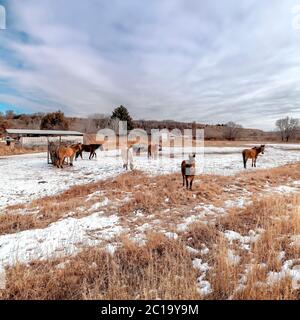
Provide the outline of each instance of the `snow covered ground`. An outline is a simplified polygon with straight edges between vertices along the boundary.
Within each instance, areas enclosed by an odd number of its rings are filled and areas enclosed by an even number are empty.
[[[123,227],[117,214],[113,212],[108,215],[99,210],[109,202],[106,197],[102,203],[97,203],[90,208],[90,215],[81,218],[65,217],[53,223],[42,229],[32,229],[0,236],[0,284],[4,266],[13,265],[17,262],[26,263],[37,259],[42,260],[76,253],[84,246],[91,246],[106,242],[124,232],[127,233],[127,228]],[[116,150],[106,152],[98,152],[97,160],[88,161],[85,154],[85,160],[78,160],[73,167],[66,166],[64,170],[58,169],[46,163],[46,153],[6,157],[0,157],[0,210],[9,205],[28,202],[37,198],[58,193],[76,184],[84,184],[115,176],[123,172],[121,158]],[[243,170],[241,152],[244,148],[238,147],[205,147],[205,155],[201,149],[197,153],[198,170],[205,173],[212,174],[231,175]],[[180,162],[193,150],[186,149],[183,156],[180,148],[174,148],[174,158],[168,157],[168,150],[164,150],[162,159],[154,160],[149,160],[145,154],[134,158],[135,168],[153,174],[161,174],[180,171]],[[232,200],[227,200],[222,208],[207,204],[200,203],[189,216],[178,222],[177,227],[173,230],[180,232],[186,230],[189,225],[200,220],[205,222],[206,218],[225,214],[228,208],[235,207],[241,208],[246,204],[250,196],[245,193],[242,197]],[[300,145],[289,144],[285,145],[275,144],[267,146],[265,154],[257,159],[258,168],[269,168],[300,161]],[[206,279],[206,273],[209,269],[208,265],[198,258],[193,260],[193,265],[201,274],[197,281],[197,289],[202,296],[211,293],[210,283]],[[244,249],[249,248],[249,244],[257,238],[258,234],[252,233],[247,236],[242,236],[235,232],[226,229],[224,234],[227,241],[239,240]],[[159,220],[151,221],[149,215],[149,221],[136,228],[135,236],[140,243],[146,231],[152,228],[159,229]],[[283,193],[298,192],[299,181],[294,181],[293,186],[280,186],[273,188],[266,188],[265,192],[274,192]],[[294,276],[296,270],[283,270],[269,275],[269,281],[271,282],[285,275],[287,271],[298,281],[299,275]],[[234,264],[239,258],[234,251],[228,251],[228,258]],[[176,233],[161,229],[167,236],[173,238],[179,237]],[[99,195],[101,190],[87,196],[87,200]],[[115,244],[109,244],[107,250],[113,253]],[[251,168],[251,163],[249,163],[249,170],[256,170]],[[136,217],[144,215],[141,213],[137,213]]]
[[[74,167],[66,167],[62,170],[47,164],[45,153],[5,157],[0,157],[0,209],[8,205],[18,204],[28,202],[41,197],[56,194],[76,184],[84,184],[115,176],[123,172],[122,165],[122,161],[118,151],[108,151],[104,152],[98,152],[98,159],[91,161],[87,160],[87,154],[84,155],[86,160],[79,160],[75,162]],[[197,149],[197,172],[202,173],[228,175],[244,170],[242,160],[241,151],[244,149],[240,147],[206,147],[205,150],[201,149]],[[182,160],[187,158],[192,149],[185,149],[185,155],[180,148],[173,148],[174,158],[168,156],[170,151],[165,148],[161,158],[149,160],[145,154],[134,157],[134,164],[136,169],[145,171],[151,174],[162,174],[180,171],[180,164]],[[274,144],[272,145],[267,145],[266,150],[264,155],[259,156],[257,163],[258,168],[270,168],[298,161],[300,161],[300,144]],[[247,167],[252,171],[250,160]]]
[[[101,212],[97,212],[85,217],[78,219],[70,217],[56,222],[43,229],[36,229],[28,230],[13,234],[4,235],[0,236],[0,270],[2,265],[13,265],[17,262],[22,263],[27,263],[34,260],[41,260],[74,254],[80,249],[80,245],[89,246],[96,245],[103,241],[108,240],[124,231],[122,227],[117,224],[119,219],[116,215],[108,216],[104,216]]]

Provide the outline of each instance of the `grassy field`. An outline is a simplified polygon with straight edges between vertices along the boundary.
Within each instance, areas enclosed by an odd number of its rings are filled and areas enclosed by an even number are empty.
[[[285,191],[300,183],[300,163],[272,169],[244,172],[229,177],[205,175],[196,180],[193,192],[181,188],[181,177],[175,174],[153,177],[137,172],[126,173],[110,180],[74,187],[60,194],[36,200],[28,204],[8,207],[0,220],[0,234],[4,235],[44,228],[71,215],[77,219],[91,214],[90,208],[105,198],[109,200],[102,210],[102,214],[108,216],[114,211],[120,218],[120,223],[126,232],[92,247],[82,245],[81,249],[74,254],[46,260],[33,260],[26,264],[18,263],[7,268],[6,289],[0,291],[0,299],[300,299],[300,199],[299,192]],[[200,203],[199,217],[182,227],[182,223],[191,217]],[[204,216],[201,211],[208,207],[227,209],[222,212],[211,212]],[[235,201],[243,197],[244,205],[240,206]],[[102,196],[90,196],[100,191]],[[107,246],[111,246],[112,250],[107,250]],[[146,221],[149,228],[144,228]]]
[[[28,154],[33,153],[46,151],[48,149],[45,147],[24,147],[16,145],[17,146],[10,145],[12,146],[7,146],[6,144],[2,143],[0,143],[0,156],[18,155],[23,154]]]

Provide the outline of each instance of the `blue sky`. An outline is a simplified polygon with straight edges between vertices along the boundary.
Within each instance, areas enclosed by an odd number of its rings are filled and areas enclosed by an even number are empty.
[[[288,115],[300,118],[300,29],[293,28],[293,21],[298,15],[291,9],[296,5],[300,5],[300,1],[283,0],[154,0],[150,1],[132,0],[91,0],[87,1],[55,0],[0,0],[7,10],[7,30],[0,30],[0,110],[16,108],[20,112],[45,112],[61,109],[68,115],[85,116],[95,113],[111,113],[114,106],[126,105],[135,119],[167,119],[213,123],[238,122],[245,126],[272,129],[277,118]]]

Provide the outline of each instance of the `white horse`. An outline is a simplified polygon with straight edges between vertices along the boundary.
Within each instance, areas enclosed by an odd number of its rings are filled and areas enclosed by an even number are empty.
[[[132,171],[134,168],[133,164],[133,160],[132,145],[131,147],[125,148],[121,150],[121,154],[123,162],[123,168],[127,170],[128,170],[128,165]]]

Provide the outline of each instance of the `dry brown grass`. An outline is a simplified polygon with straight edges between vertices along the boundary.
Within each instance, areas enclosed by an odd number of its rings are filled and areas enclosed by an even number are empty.
[[[198,180],[192,192],[188,191],[181,187],[181,176],[176,174],[154,177],[135,171],[121,175],[113,179],[82,186],[76,186],[58,195],[36,200],[30,204],[11,207],[10,210],[16,214],[0,215],[0,234],[6,234],[34,228],[43,228],[74,210],[74,216],[79,217],[90,214],[88,208],[103,196],[86,201],[86,197],[92,193],[99,190],[112,201],[105,209],[109,213],[117,211],[127,228],[135,209],[143,210],[145,219],[151,214],[163,224],[177,224],[200,202],[222,206],[226,200],[236,198],[246,190],[252,192],[252,203],[245,208],[233,208],[210,224],[200,222],[192,224],[187,231],[180,233],[178,240],[170,240],[160,234],[148,234],[148,240],[145,246],[139,246],[126,239],[120,242],[121,246],[112,257],[101,248],[88,248],[75,256],[57,260],[32,263],[28,266],[18,265],[7,270],[7,289],[0,292],[0,298],[7,299],[195,299],[299,299],[300,291],[293,288],[290,277],[286,277],[275,283],[268,283],[267,279],[269,272],[279,272],[286,260],[298,261],[300,254],[300,247],[292,246],[292,235],[300,235],[300,195],[296,194],[281,196],[277,194],[262,195],[261,192],[267,181],[268,186],[276,186],[300,179],[300,163],[267,170],[241,173],[231,177],[203,176]],[[211,283],[213,292],[204,298],[196,292],[196,280],[200,272],[193,268],[191,260],[195,257],[200,258],[211,267],[205,278]],[[228,242],[223,232],[227,230],[232,230],[246,237],[253,230],[260,235],[255,242],[249,244],[249,250],[244,249],[238,241]],[[186,245],[197,250],[207,247],[210,251],[205,254],[200,253],[193,255],[187,252]],[[228,257],[228,250],[232,250],[239,259],[238,263],[232,263]],[[129,194],[130,198],[125,202],[116,202]],[[281,261],[278,257],[283,250],[286,254]],[[75,211],[82,206],[86,206],[86,211]],[[27,215],[21,215],[22,210],[29,210]],[[169,214],[164,213],[165,208],[171,210]],[[67,260],[64,266],[59,265]],[[38,214],[33,212],[38,209]]]
[[[24,147],[18,146],[18,145],[13,147],[0,143],[0,156],[18,155],[25,154],[35,153],[42,152],[47,150],[46,147]]]
[[[267,182],[270,187],[287,183],[292,179],[300,179],[300,162],[278,168],[241,173],[234,176],[224,176],[204,175],[197,179],[192,192],[183,188],[180,174],[171,174],[154,177],[148,176],[138,170],[120,175],[115,178],[84,185],[74,186],[59,194],[35,200],[29,204],[12,206],[7,208],[4,215],[0,216],[0,235],[25,230],[29,228],[43,228],[73,212],[71,216],[82,217],[91,214],[88,210],[91,205],[102,200],[103,196],[86,202],[87,195],[99,190],[113,202],[103,209],[108,212],[113,208],[125,219],[131,216],[135,210],[141,210],[147,214],[153,214],[160,218],[164,218],[162,211],[166,209],[172,209],[172,215],[167,219],[175,221],[189,213],[191,209],[201,202],[220,206],[224,205],[224,201],[245,195],[242,193],[246,190],[254,194],[260,193]],[[116,203],[115,199],[121,199],[130,193],[130,199],[125,202]],[[257,219],[247,214],[249,221],[254,218],[254,223],[260,223]],[[233,190],[229,194],[228,189]],[[29,212],[39,212],[33,214]]]
[[[195,299],[199,297],[193,284],[196,278],[196,273],[191,264],[191,257],[186,251],[182,243],[175,241],[168,240],[161,235],[152,234],[145,246],[141,247],[126,240],[122,249],[117,250],[113,256],[100,249],[89,249],[82,252],[65,264],[64,268],[59,267],[60,260],[49,262],[36,262],[29,267],[19,265],[9,270],[7,276],[7,289],[0,293],[0,299],[158,299]]]
[[[254,200],[254,204],[244,209],[237,210],[219,219],[217,225],[206,225],[200,222],[193,225],[176,240],[169,240],[161,234],[149,234],[145,245],[139,246],[126,239],[112,256],[100,248],[89,248],[73,257],[45,262],[33,262],[29,266],[18,265],[7,270],[7,289],[0,292],[0,298],[7,299],[169,299],[298,299],[300,291],[293,288],[290,277],[286,277],[275,283],[268,283],[267,279],[269,271],[278,272],[286,260],[294,259],[296,264],[299,259],[300,248],[291,245],[291,237],[300,233],[300,217],[299,213],[300,195],[274,198],[274,195],[258,200]],[[187,252],[186,245],[199,250],[205,245],[209,250],[208,254],[195,254],[210,265],[206,278],[212,286],[213,292],[205,297],[199,295],[196,290],[196,280],[200,273],[192,266],[193,255]],[[264,229],[259,238],[250,246],[250,250],[244,250],[237,242],[229,243],[224,236],[224,230],[234,230],[244,236],[258,228]],[[228,249],[234,250],[241,260],[234,265],[228,258]],[[286,254],[282,261],[277,256],[283,250]],[[241,286],[242,275],[247,276]]]
[[[300,248],[295,246],[291,245],[291,236],[300,234],[300,218],[299,214],[300,196],[296,195],[282,197],[273,195],[254,202],[255,203],[243,210],[237,211],[221,218],[216,227],[220,230],[233,230],[247,236],[250,230],[264,229],[259,238],[251,246],[251,251],[242,250],[235,244],[228,245],[228,242],[221,239],[214,252],[212,253],[213,267],[210,274],[210,280],[215,290],[211,298],[216,299],[230,298],[239,299],[297,299],[300,290],[293,290],[291,284],[291,279],[288,277],[283,279],[278,282],[271,284],[267,282],[267,277],[269,272],[278,272],[282,269],[283,262],[292,259],[299,259]],[[232,265],[228,263],[227,252],[229,248],[234,248],[242,260],[236,265]],[[241,289],[237,290],[241,276],[250,265],[251,267],[247,275],[247,280]],[[279,259],[279,253],[285,251],[285,256],[283,260]]]

